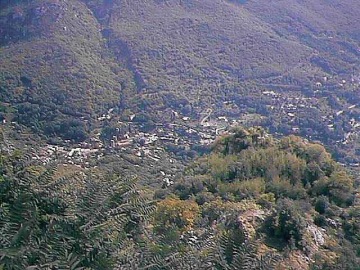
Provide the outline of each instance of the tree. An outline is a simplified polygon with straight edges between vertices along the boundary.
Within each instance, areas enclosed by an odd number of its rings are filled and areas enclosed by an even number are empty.
[[[305,223],[301,214],[301,210],[294,205],[294,201],[287,199],[282,199],[277,202],[277,206],[276,211],[271,219],[271,224],[270,231],[272,235],[279,238],[285,240],[289,245],[293,240],[296,246],[300,247],[304,244],[301,243],[303,236],[303,231],[305,228]]]

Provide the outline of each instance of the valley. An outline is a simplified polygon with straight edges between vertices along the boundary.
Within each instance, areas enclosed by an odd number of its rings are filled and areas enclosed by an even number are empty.
[[[27,269],[169,269],[223,269],[272,270],[301,269],[358,270],[360,263],[360,31],[360,2],[353,0],[245,0],[16,0],[0,2],[0,270]]]

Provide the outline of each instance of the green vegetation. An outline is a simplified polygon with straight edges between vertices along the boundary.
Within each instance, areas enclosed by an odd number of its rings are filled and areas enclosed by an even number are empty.
[[[360,270],[360,214],[357,172],[360,152],[359,127],[360,100],[359,39],[359,0],[256,1],[236,0],[75,0],[69,1],[47,0],[0,1],[0,121],[4,134],[0,132],[0,270],[25,269],[214,269],[310,269]],[[225,130],[224,134],[210,148],[206,143]],[[349,163],[356,169],[353,176],[348,170]],[[229,129],[240,123],[249,127]],[[265,127],[277,137],[270,135],[257,124]]]
[[[229,196],[235,200],[250,199],[258,199],[265,194],[273,194],[276,198],[287,197],[293,199],[304,199],[309,200],[313,197],[324,195],[330,202],[340,206],[348,206],[352,204],[354,187],[352,179],[331,157],[321,145],[310,143],[294,136],[285,137],[278,141],[274,140],[261,129],[247,129],[233,129],[232,134],[220,138],[214,145],[215,152],[209,156],[205,157],[193,165],[192,169],[193,173],[201,175],[203,185],[209,188],[213,193],[225,197]]]
[[[32,128],[36,132],[42,132],[49,136],[60,136],[68,140],[72,136],[62,129],[61,125],[78,126],[67,122],[88,120],[93,122],[100,115],[104,113],[110,108],[120,104],[120,97],[127,79],[126,72],[117,64],[113,60],[111,54],[107,51],[101,35],[98,30],[100,26],[85,5],[79,2],[30,1],[0,10],[1,31],[9,31],[1,35],[0,45],[0,91],[1,101],[11,103],[15,111],[15,120]],[[87,130],[82,129],[81,134],[74,135],[74,140],[83,140]],[[17,28],[21,29],[21,34],[13,29]]]
[[[120,252],[131,248],[134,244],[133,235],[140,237],[141,225],[151,212],[153,207],[150,202],[145,201],[135,189],[134,181],[124,180],[115,177],[105,178],[100,181],[93,175],[76,175],[54,179],[55,168],[46,168],[29,163],[14,156],[7,156],[1,155],[0,204],[1,235],[0,252],[1,256],[0,263],[1,269],[113,269],[118,262],[128,255]]]
[[[198,229],[202,228],[206,225],[215,224],[223,229],[229,224],[229,218],[237,218],[241,221],[249,238],[254,240],[261,241],[274,248],[281,253],[290,250],[290,254],[299,250],[305,251],[306,256],[312,257],[317,252],[325,257],[323,264],[316,262],[317,267],[328,264],[330,268],[343,265],[344,269],[354,269],[359,260],[356,250],[352,251],[350,247],[358,245],[357,230],[354,226],[354,210],[359,208],[354,205],[355,195],[354,180],[341,166],[336,163],[321,145],[308,142],[298,137],[293,136],[285,137],[279,140],[273,138],[260,128],[236,128],[220,138],[214,144],[212,153],[199,159],[189,166],[183,180],[174,185],[173,192],[183,200],[187,201],[189,207],[194,200],[198,203],[202,219]],[[339,237],[333,230],[334,226],[344,234],[349,230],[353,232],[351,238],[342,239],[341,245],[332,243]],[[329,249],[339,256],[339,260],[335,260],[324,251]],[[312,233],[317,234],[310,228],[316,228],[321,240],[314,240]],[[346,265],[342,264],[343,256],[349,256],[349,261]],[[286,261],[291,262],[291,256],[287,255]],[[322,233],[318,227],[326,228]],[[341,226],[345,222],[347,226]]]
[[[211,153],[198,159],[186,168],[184,175],[164,194],[147,189],[142,190],[134,181],[108,173],[110,168],[101,166],[85,172],[64,173],[55,166],[45,166],[32,161],[18,151],[6,150],[6,138],[2,136],[0,195],[1,219],[0,265],[4,269],[62,269],[68,267],[76,269],[281,269],[285,265],[294,265],[294,257],[298,252],[313,260],[312,269],[356,269],[359,259],[358,204],[354,204],[354,182],[347,172],[334,161],[321,145],[310,143],[294,136],[274,139],[260,128],[237,128],[216,140]],[[305,259],[300,263],[303,270],[311,266]],[[152,193],[158,200],[153,202]]]
[[[1,151],[0,208],[1,220],[0,265],[2,269],[153,269],[207,269],[212,265],[227,268],[230,264],[234,266],[259,264],[260,265],[274,265],[277,259],[270,255],[262,261],[255,257],[256,245],[252,244],[245,249],[241,244],[246,240],[246,236],[240,238],[235,232],[243,233],[239,228],[229,229],[213,241],[203,240],[203,252],[198,252],[196,248],[178,237],[187,235],[198,219],[199,208],[195,202],[191,203],[172,198],[159,202],[153,219],[151,218],[154,208],[154,204],[145,193],[137,188],[134,180],[125,180],[115,176],[104,177],[99,171],[95,170],[86,174],[80,173],[60,175],[55,166],[45,167],[32,161],[18,151],[11,152]],[[222,262],[222,256],[227,257],[226,262]],[[8,142],[2,141],[1,149]],[[169,249],[169,240],[173,246]],[[172,223],[178,227],[172,228]],[[182,249],[179,254],[177,248]]]

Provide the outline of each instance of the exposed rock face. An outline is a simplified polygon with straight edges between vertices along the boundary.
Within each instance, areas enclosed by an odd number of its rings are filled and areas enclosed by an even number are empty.
[[[307,229],[311,234],[313,238],[314,242],[317,247],[323,246],[325,243],[325,239],[323,231],[326,231],[324,230],[320,230],[322,229],[314,225],[309,225],[307,228]]]

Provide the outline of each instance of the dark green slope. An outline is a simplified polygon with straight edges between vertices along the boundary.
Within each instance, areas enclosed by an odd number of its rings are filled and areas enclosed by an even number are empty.
[[[114,49],[127,47],[127,59],[136,75],[139,91],[145,88],[150,92],[172,92],[179,96],[184,95],[193,102],[198,100],[200,96],[209,95],[219,92],[219,88],[242,88],[247,81],[259,83],[275,81],[290,84],[294,83],[309,87],[314,77],[337,73],[349,73],[358,63],[359,50],[358,46],[359,34],[357,30],[359,4],[349,0],[345,3],[337,1],[229,1],[211,0],[199,1],[194,0],[172,1],[138,1],[85,1],[106,25]]]
[[[78,1],[36,1],[22,2],[16,5],[8,5],[0,10],[0,30],[2,34],[0,40],[0,79],[1,101],[11,103],[18,111],[17,116],[21,122],[47,130],[49,134],[58,132],[57,127],[48,126],[52,123],[58,124],[69,116],[83,117],[90,119],[119,104],[122,87],[121,83],[126,80],[126,75],[118,65],[113,63],[112,56],[108,53],[100,32],[100,27],[97,21],[85,5]]]
[[[119,63],[124,64],[132,71],[132,78],[142,96],[151,103],[160,96],[159,102],[166,102],[168,95],[174,95],[178,98],[184,97],[193,103],[199,102],[200,97],[210,102],[225,92],[238,92],[242,89],[254,89],[248,85],[276,82],[309,87],[314,78],[328,74],[352,72],[359,62],[358,31],[359,20],[357,14],[360,5],[354,1],[294,1],[209,1],[186,0],[180,1],[85,1],[92,13],[79,1],[66,2],[54,1],[21,1],[12,5],[3,3],[0,26],[2,50],[1,58],[2,74],[11,73],[17,83],[22,75],[32,81],[41,83],[40,89],[53,88],[60,88],[65,95],[69,92],[75,93],[69,98],[86,104],[79,111],[91,111],[99,99],[106,103],[118,94],[120,87],[113,61],[104,55],[104,39]],[[75,80],[78,85],[78,91],[71,91]],[[16,87],[10,87],[11,92]]]
[[[209,96],[224,90],[219,88],[239,86],[241,89],[243,82],[278,76],[293,68],[294,63],[308,63],[314,51],[308,47],[278,35],[271,27],[243,8],[221,1],[114,1],[112,5],[90,1],[91,8],[99,13],[111,33],[110,37],[113,49],[126,47],[128,51],[127,57],[136,76],[138,89],[143,91],[145,97],[154,92],[166,95],[170,92],[179,97],[186,97],[191,102],[198,102],[200,97]]]
[[[190,103],[195,108],[203,109],[214,103],[219,107],[222,101],[232,99],[239,103],[262,114],[269,114],[264,107],[269,104],[258,98],[263,90],[284,90],[288,94],[296,96],[312,94],[317,82],[325,77],[334,79],[330,82],[332,94],[340,97],[343,90],[337,84],[344,79],[349,80],[351,76],[359,73],[359,43],[358,18],[359,4],[349,0],[344,2],[334,1],[223,1],[218,0],[146,1],[85,1],[104,28],[103,33],[108,42],[109,47],[131,72],[139,94],[135,96],[137,106],[149,113],[169,106],[178,109],[180,104]],[[333,107],[326,101],[323,107],[332,114]]]
[[[287,1],[248,1],[243,7],[256,16],[265,22],[269,23],[272,27],[279,35],[284,36],[313,48],[317,52],[311,60],[311,64],[320,66],[325,72],[332,73],[342,73],[351,72],[353,67],[359,64],[359,58],[360,54],[359,47],[360,31],[358,30],[360,26],[360,20],[358,14],[360,10],[360,2],[351,0],[343,1],[334,0],[328,1],[323,0],[313,1],[306,1],[291,0]]]

